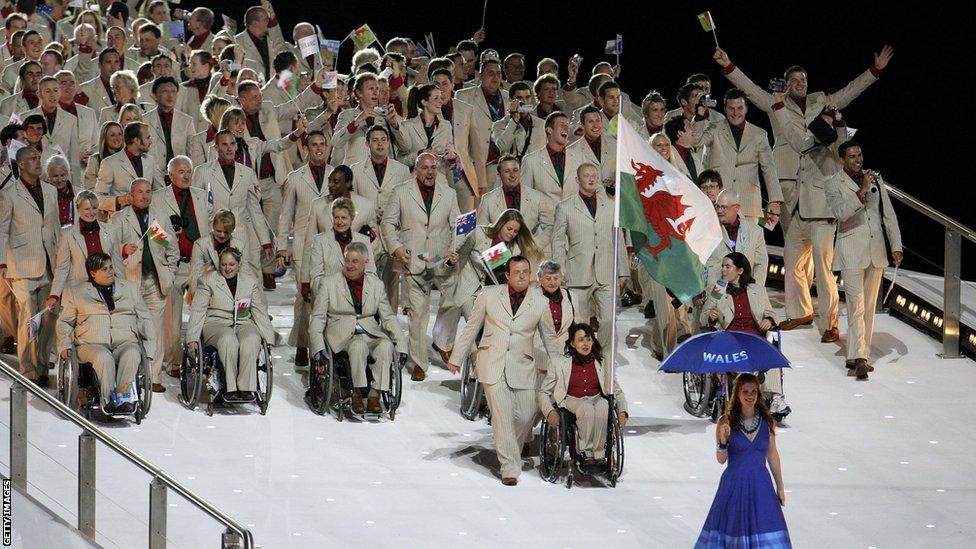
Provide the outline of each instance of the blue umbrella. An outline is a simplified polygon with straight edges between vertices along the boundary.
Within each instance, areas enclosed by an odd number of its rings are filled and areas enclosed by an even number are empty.
[[[674,350],[661,365],[659,369],[665,372],[687,372],[699,374],[733,372],[750,372],[789,367],[789,361],[779,350],[763,338],[749,333],[730,331],[719,331],[702,333],[690,338]]]

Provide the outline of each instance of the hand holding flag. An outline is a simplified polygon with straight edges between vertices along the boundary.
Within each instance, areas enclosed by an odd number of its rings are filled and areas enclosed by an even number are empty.
[[[154,242],[166,248],[171,246],[168,233],[162,228],[157,219],[153,219],[149,225],[146,232],[143,236],[148,238],[150,242]]]

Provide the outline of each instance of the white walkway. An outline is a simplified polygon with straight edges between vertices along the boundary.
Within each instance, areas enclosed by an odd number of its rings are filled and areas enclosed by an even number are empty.
[[[169,391],[155,399],[151,413],[141,427],[121,421],[105,429],[250,528],[263,548],[343,547],[690,547],[695,541],[723,469],[714,460],[713,424],[683,412],[680,376],[656,373],[658,364],[645,349],[623,350],[619,378],[630,404],[624,475],[615,489],[594,485],[567,488],[542,482],[527,462],[517,488],[500,485],[488,424],[465,421],[458,413],[457,379],[435,363],[426,382],[416,384],[405,377],[404,403],[395,422],[367,424],[316,416],[302,402],[303,380],[292,364],[293,349],[277,348],[274,395],[266,418],[252,407],[208,417],[199,409],[190,413],[176,401],[176,381],[168,377]],[[778,436],[789,500],[784,512],[796,547],[972,547],[976,512],[975,366],[971,360],[938,360],[938,342],[894,319],[882,316],[875,339],[876,371],[868,383],[846,377],[841,346],[821,344],[812,328],[785,334],[784,351],[797,367],[787,375],[786,390],[794,412]],[[74,523],[78,430],[32,401],[29,466],[30,494]],[[98,541],[106,547],[144,547],[147,540],[148,478],[103,448],[99,452]],[[217,547],[220,528],[171,493],[168,535],[173,547]],[[270,294],[278,332],[287,336],[293,289],[282,288]],[[7,470],[9,406],[0,402],[0,472]],[[643,319],[634,308],[621,314],[621,333],[642,328]],[[9,399],[9,382],[0,379],[0,400]]]

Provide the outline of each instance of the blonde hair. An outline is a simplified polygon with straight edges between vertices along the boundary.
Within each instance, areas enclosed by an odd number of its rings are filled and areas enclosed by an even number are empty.
[[[234,121],[246,122],[246,116],[243,110],[238,107],[230,107],[225,110],[220,119],[219,131],[229,130],[229,124]]]

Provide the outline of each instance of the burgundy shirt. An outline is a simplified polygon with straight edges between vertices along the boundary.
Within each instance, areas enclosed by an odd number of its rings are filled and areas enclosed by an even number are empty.
[[[59,190],[57,194],[58,200],[59,221],[62,226],[70,224],[74,221],[74,209],[73,205],[74,195],[73,189],[69,180],[66,185],[66,189],[63,193]]]
[[[527,291],[517,292],[509,285],[508,291],[510,303],[514,315],[524,300],[525,295]]]
[[[505,198],[506,208],[510,208],[519,209],[521,200],[521,185],[519,184],[511,188],[503,188],[503,193]]]
[[[594,359],[591,357],[583,363],[575,357],[573,358],[570,377],[567,391],[567,395],[572,397],[579,398],[597,395],[601,393],[599,382],[599,378]]]
[[[750,304],[746,290],[736,292],[730,291],[729,294],[733,299],[734,311],[734,315],[732,320],[726,329],[729,331],[733,331],[751,333],[761,337],[764,335],[760,330],[754,319],[751,312]]]
[[[100,228],[97,220],[89,224],[83,221],[80,222],[79,228],[85,242],[87,254],[90,255],[94,253],[103,253],[104,251],[101,244],[100,237]]]
[[[549,309],[553,320],[554,328],[557,332],[561,329],[562,319],[562,298],[563,298],[561,290],[557,289],[551,296],[543,290],[543,294],[548,298]]]
[[[190,240],[187,234],[186,228],[179,233],[179,237],[178,244],[181,258],[187,258],[191,257],[194,241]],[[195,211],[191,193],[189,189],[180,189],[175,186],[171,186],[179,209],[181,201],[180,193],[185,192],[187,196],[187,204],[188,214],[195,219]]]

